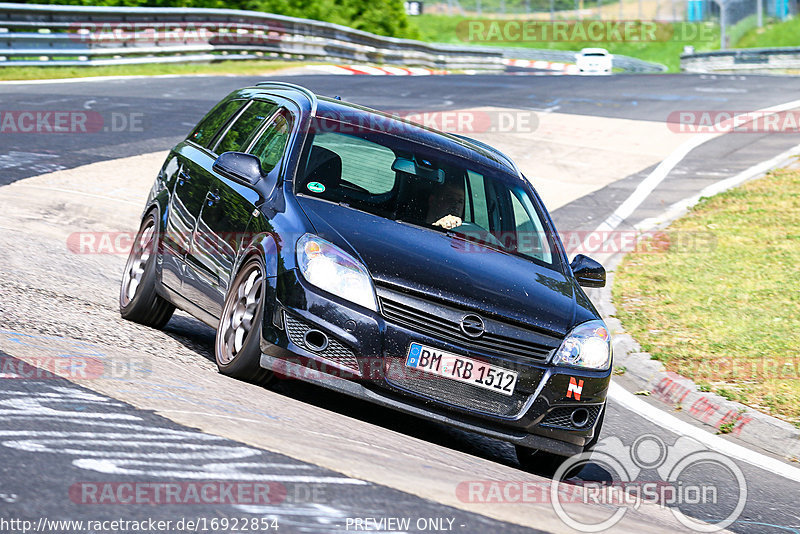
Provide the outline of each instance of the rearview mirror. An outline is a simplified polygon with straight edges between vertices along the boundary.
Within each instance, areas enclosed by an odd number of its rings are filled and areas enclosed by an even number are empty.
[[[582,254],[578,254],[572,261],[570,265],[576,279],[581,286],[588,287],[596,287],[594,288],[604,287],[606,283],[606,272],[603,266],[598,262]]]
[[[226,177],[249,186],[254,186],[262,179],[262,173],[260,161],[256,156],[249,154],[238,152],[225,152],[217,158],[213,165],[213,170],[218,173]]]
[[[445,174],[444,170],[434,167],[432,162],[424,159],[419,160],[398,156],[393,163],[391,167],[394,172],[402,172],[414,176],[438,183],[444,183],[445,179]]]

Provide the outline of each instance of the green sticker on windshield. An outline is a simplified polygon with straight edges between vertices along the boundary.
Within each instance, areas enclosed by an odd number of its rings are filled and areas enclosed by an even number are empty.
[[[325,187],[322,183],[318,182],[309,182],[307,185],[307,189],[312,192],[317,193],[321,193],[325,191]]]

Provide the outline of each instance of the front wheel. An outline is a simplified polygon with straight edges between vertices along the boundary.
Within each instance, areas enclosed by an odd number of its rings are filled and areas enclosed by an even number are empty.
[[[264,308],[265,291],[264,286],[265,277],[263,264],[259,258],[253,258],[245,263],[235,278],[228,291],[216,336],[215,349],[216,362],[220,372],[225,375],[255,383],[268,381],[272,374],[260,366],[260,331]]]
[[[121,316],[125,319],[140,323],[158,329],[162,328],[170,319],[175,309],[173,305],[158,295],[156,291],[156,277],[155,266],[156,252],[158,245],[158,231],[157,220],[155,212],[151,211],[144,218],[135,239],[128,258],[122,278],[119,301]]]

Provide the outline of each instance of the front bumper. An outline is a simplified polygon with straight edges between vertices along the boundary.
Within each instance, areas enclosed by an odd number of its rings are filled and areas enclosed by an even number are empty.
[[[594,436],[596,424],[604,408],[611,371],[592,371],[549,366],[546,357],[528,358],[494,354],[448,339],[420,332],[308,285],[293,272],[289,272],[270,280],[273,298],[268,301],[262,333],[262,366],[284,377],[301,379],[384,406],[519,445],[565,455],[579,453]],[[513,396],[506,396],[446,378],[426,377],[408,373],[404,363],[410,342],[416,342],[517,371],[519,376]],[[311,350],[304,340],[304,333],[312,330],[324,333],[328,342],[323,350]]]

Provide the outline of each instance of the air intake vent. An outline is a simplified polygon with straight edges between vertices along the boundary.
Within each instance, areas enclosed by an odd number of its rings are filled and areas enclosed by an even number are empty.
[[[577,430],[591,427],[594,423],[601,410],[601,405],[575,405],[577,406],[558,407],[551,410],[540,424],[542,426],[572,430]]]
[[[317,333],[322,334],[319,330],[302,320],[285,313],[285,320],[286,328],[289,338],[293,344],[315,353],[341,366],[359,371],[358,361],[352,351],[335,339],[324,334],[328,344],[314,343],[320,336],[316,335]]]

